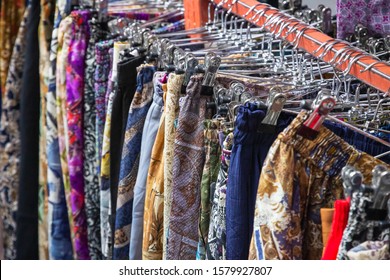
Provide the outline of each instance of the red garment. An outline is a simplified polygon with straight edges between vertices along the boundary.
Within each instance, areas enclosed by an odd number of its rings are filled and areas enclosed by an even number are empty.
[[[335,208],[331,231],[329,237],[329,239],[323,254],[322,260],[336,260],[337,255],[340,244],[342,239],[343,233],[347,225],[350,206],[350,199],[345,200],[337,200],[335,203]]]

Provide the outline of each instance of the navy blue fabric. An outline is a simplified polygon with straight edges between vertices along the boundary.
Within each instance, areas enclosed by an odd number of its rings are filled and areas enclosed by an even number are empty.
[[[226,200],[226,259],[231,260],[243,260],[248,259],[249,250],[253,229],[254,214],[256,195],[262,166],[270,148],[280,132],[290,124],[294,117],[283,113],[279,118],[275,131],[271,132],[267,132],[259,126],[267,113],[251,104],[240,107],[237,117],[234,134],[234,142],[228,176]]]
[[[345,141],[356,148],[357,150],[365,152],[373,156],[375,156],[389,151],[389,148],[382,144],[376,141],[366,137],[358,132],[353,131],[346,127],[340,124],[327,121],[323,125],[340,137]],[[390,137],[390,134],[379,133],[374,136],[380,137],[386,141],[389,141]],[[380,160],[390,165],[390,155],[386,155],[388,156],[381,157]],[[386,126],[382,129],[386,130]]]

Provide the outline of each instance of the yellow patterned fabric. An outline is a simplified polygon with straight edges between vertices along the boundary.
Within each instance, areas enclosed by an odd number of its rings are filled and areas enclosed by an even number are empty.
[[[25,8],[25,0],[16,0],[8,1],[1,1],[0,20],[0,83],[1,91],[4,96],[5,92],[5,86],[7,78],[8,70],[14,45],[18,32],[21,21],[22,21]]]
[[[145,201],[144,214],[144,225],[143,248],[143,260],[161,260],[163,255],[163,243],[164,221],[164,160],[163,156],[165,132],[165,116],[164,112],[161,118],[160,125],[152,151],[147,180]]]
[[[303,124],[309,114],[303,110],[285,131],[280,134],[270,149],[262,169],[257,196],[254,227],[254,241],[252,245],[251,259],[256,251],[257,258],[270,260],[277,259],[321,259],[323,247],[320,214],[320,208],[331,208],[335,200],[343,198],[343,188],[341,178],[341,169],[347,165],[354,166],[363,173],[365,185],[371,181],[371,172],[376,165],[385,163],[367,154],[356,150],[325,127],[321,127],[318,136],[312,141],[298,135],[297,132]]]

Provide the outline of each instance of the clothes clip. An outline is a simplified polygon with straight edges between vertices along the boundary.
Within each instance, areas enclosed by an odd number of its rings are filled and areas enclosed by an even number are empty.
[[[209,53],[206,55],[205,62],[205,71],[204,78],[202,84],[201,96],[202,95],[211,96],[213,93],[213,88],[215,81],[217,72],[221,63],[221,58],[214,53]]]
[[[366,46],[367,39],[369,38],[368,33],[368,29],[364,26],[361,24],[357,24],[355,27],[354,34],[357,41],[361,46]]]
[[[377,166],[376,168],[377,170],[374,169],[373,173],[375,172],[376,177],[374,178],[373,176],[373,185],[374,191],[373,208],[376,209],[386,209],[390,194],[390,171],[388,170],[383,171],[383,168],[377,169]]]
[[[243,84],[236,82],[235,82],[230,85],[229,92],[232,97],[232,100],[236,101],[241,102],[241,97],[245,90],[245,86]]]
[[[151,35],[149,29],[145,29],[140,32],[140,46],[137,47],[139,54],[143,54],[147,52],[148,48],[149,42],[148,40]]]
[[[388,208],[387,210],[388,203],[390,196],[390,171],[388,170],[382,171],[384,170],[382,166],[376,167],[373,171],[373,183],[372,187],[373,191],[372,201],[366,211],[368,220],[377,221],[383,221],[387,218],[388,214]]]
[[[173,52],[173,61],[175,74],[184,74],[185,72],[185,58],[186,54],[185,53],[181,48],[176,48]]]
[[[321,30],[326,34],[331,35],[333,32],[332,15],[332,11],[329,7],[325,7],[327,8],[324,8],[320,11],[321,15],[322,22],[321,23]]]
[[[184,94],[186,93],[186,89],[191,77],[195,72],[197,65],[198,67],[199,62],[193,54],[189,53],[187,53],[185,57],[185,68],[184,79],[181,90],[181,93]]]
[[[165,61],[165,68],[168,73],[175,71],[174,60],[174,52],[177,47],[176,46],[176,45],[170,42],[169,42],[166,47],[165,56],[164,63]]]
[[[162,71],[164,66],[166,51],[167,45],[169,42],[169,40],[167,39],[163,39],[161,40],[157,40],[157,52],[156,54],[158,55],[157,66],[158,71]]]
[[[319,94],[320,96],[318,103],[316,101],[314,104],[315,107],[313,111],[298,131],[298,134],[308,139],[313,140],[317,137],[321,126],[329,112],[335,107],[336,103],[335,98],[327,94],[326,93],[330,90],[326,90],[322,89]]]
[[[219,103],[219,96],[225,95],[227,91],[227,89],[219,85],[218,85],[214,87],[213,88],[213,101],[207,102],[206,105],[207,109],[213,109],[216,111],[218,111]]]
[[[266,115],[262,122],[262,124],[266,125],[267,126],[272,126],[274,129],[277,124],[278,119],[287,100],[286,96],[282,93],[282,89],[279,87],[275,87],[270,90],[270,94],[267,101],[268,110]]]
[[[352,197],[353,193],[357,191],[361,188],[363,181],[363,176],[361,172],[357,170],[353,167],[349,165],[348,165],[342,168],[341,175],[343,182],[345,197],[353,198]]]
[[[158,57],[158,40],[156,36],[154,35],[149,34],[149,35],[145,41],[144,39],[144,46],[147,51],[146,62],[149,63],[157,63]]]
[[[228,90],[223,91],[225,92],[219,92],[217,96],[216,95],[217,107],[217,113],[218,115],[223,117],[227,117],[229,113],[229,104],[231,103],[232,99],[232,92]]]

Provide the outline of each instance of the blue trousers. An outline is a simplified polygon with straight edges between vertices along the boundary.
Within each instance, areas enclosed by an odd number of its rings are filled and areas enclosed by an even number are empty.
[[[252,104],[248,104],[239,108],[234,133],[234,142],[228,176],[226,200],[226,259],[231,260],[243,260],[248,259],[249,250],[253,229],[253,225],[256,195],[262,166],[270,148],[277,136],[291,121],[293,117],[282,113],[278,120],[277,126],[273,130],[263,127],[261,123],[267,113],[263,110],[258,109]]]

